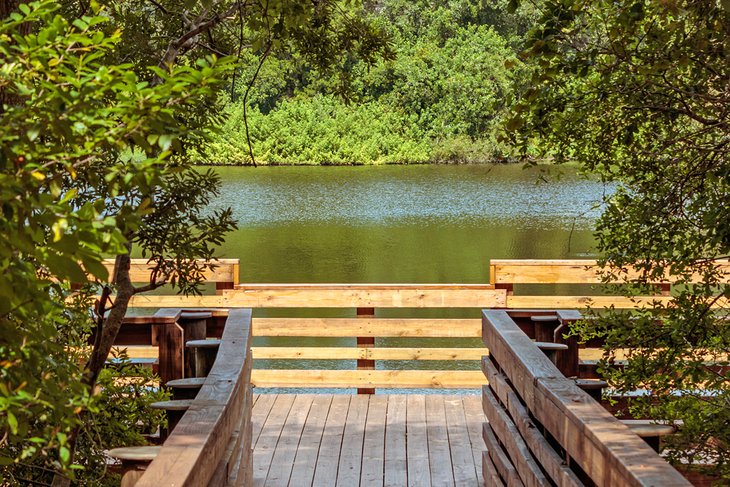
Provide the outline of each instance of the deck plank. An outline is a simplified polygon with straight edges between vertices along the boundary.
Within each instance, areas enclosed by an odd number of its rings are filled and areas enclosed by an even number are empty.
[[[360,487],[383,487],[384,477],[385,445],[385,433],[388,403],[388,396],[382,395],[373,395],[370,398],[365,428],[365,435],[363,445],[363,454],[360,481]]]
[[[407,484],[406,436],[406,414],[407,396],[403,395],[393,395],[388,397],[388,404],[386,422],[384,487],[401,487]]]
[[[455,486],[476,487],[478,486],[476,473],[478,468],[474,461],[470,438],[467,429],[467,424],[462,397],[455,396],[448,396],[444,402],[447,428],[448,432]]]
[[[336,483],[342,439],[351,396],[347,395],[334,395],[326,421],[315,469],[315,473],[313,485],[332,486]]]
[[[466,420],[468,434],[471,442],[473,458],[476,466],[478,485],[484,485],[482,466],[482,454],[486,449],[482,435],[482,430],[483,424],[486,420],[482,409],[480,396],[465,396],[462,398]]]
[[[421,395],[408,395],[407,400],[406,435],[408,487],[429,487],[431,483],[428,450],[426,423],[425,396]]]
[[[482,485],[482,453],[485,449],[481,434],[484,419],[479,396],[405,395],[351,395],[337,394],[291,395],[261,394],[256,396],[252,414],[254,454],[254,485],[258,487],[273,486],[305,487],[324,486],[398,487],[462,486],[468,487]]]
[[[427,434],[430,473],[432,487],[454,487],[454,482],[453,473],[444,405],[444,395],[427,395],[425,399]]]
[[[276,394],[255,394],[254,397],[255,401],[252,407],[252,440],[251,444],[254,448],[255,446],[276,398]]]
[[[369,403],[369,395],[356,395],[351,397],[345,428],[340,455],[336,487],[351,487],[359,484],[362,463],[364,435]]]
[[[317,460],[322,439],[326,420],[329,412],[333,397],[332,395],[324,395],[318,394],[314,396],[311,406],[296,454],[289,484],[289,487],[308,487],[312,486]]]
[[[263,486],[268,474],[278,441],[285,424],[286,419],[296,396],[294,395],[277,395],[271,410],[267,417],[263,427],[256,443],[253,470],[253,474],[254,482]]]
[[[304,427],[314,396],[310,394],[304,394],[296,396],[288,415],[275,450],[265,482],[265,487],[287,487]]]

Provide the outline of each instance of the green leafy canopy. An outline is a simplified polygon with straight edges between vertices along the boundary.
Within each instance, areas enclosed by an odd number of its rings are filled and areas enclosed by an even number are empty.
[[[729,62],[730,14],[727,3],[713,0],[687,1],[602,1],[570,0],[544,2],[540,23],[531,31],[522,57],[534,67],[534,73],[513,106],[514,113],[507,125],[513,140],[524,148],[537,144],[543,156],[559,161],[578,161],[586,171],[618,183],[618,190],[605,199],[605,208],[595,230],[607,281],[626,282],[625,292],[632,296],[647,291],[647,284],[665,276],[678,280],[672,291],[676,299],[668,305],[656,304],[627,313],[605,312],[582,326],[583,336],[602,336],[606,341],[606,370],[614,386],[621,390],[650,389],[660,402],[636,401],[634,412],[661,419],[684,421],[679,444],[669,457],[708,457],[722,475],[730,478],[730,375],[727,368],[730,343],[727,307],[730,285],[715,263],[730,256],[730,66]],[[629,354],[624,369],[609,367],[620,348]],[[642,271],[639,279],[630,281],[623,270],[632,265]]]

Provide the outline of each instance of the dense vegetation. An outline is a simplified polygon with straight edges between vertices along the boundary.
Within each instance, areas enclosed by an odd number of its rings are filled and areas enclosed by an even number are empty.
[[[580,330],[585,338],[597,336],[606,340],[605,372],[618,391],[649,390],[656,394],[633,402],[635,415],[683,421],[676,447],[667,453],[672,460],[702,459],[716,465],[725,478],[730,478],[730,377],[729,276],[718,270],[717,261],[730,257],[730,66],[728,62],[730,31],[730,6],[714,0],[655,2],[572,0],[545,3],[538,26],[531,34],[523,57],[538,67],[518,99],[510,123],[516,142],[531,149],[536,142],[545,156],[577,162],[589,172],[618,183],[618,191],[605,199],[605,208],[597,224],[596,237],[608,280],[626,283],[623,290],[629,296],[639,295],[665,276],[677,281],[673,301],[642,306],[630,313],[602,312]],[[629,360],[624,368],[614,366],[617,350],[627,351]],[[640,270],[640,279],[629,279],[626,272],[631,266]]]
[[[511,81],[522,75],[516,49],[531,17],[526,9],[509,14],[505,2],[482,2],[474,0],[449,0],[440,2],[384,0],[367,4],[365,15],[388,35],[391,53],[371,67],[363,60],[341,57],[337,70],[313,68],[300,54],[291,51],[247,52],[241,59],[242,68],[236,84],[223,100],[224,120],[221,133],[196,156],[199,162],[219,164],[247,164],[252,162],[249,147],[250,139],[256,164],[353,164],[504,161],[513,156],[509,146],[497,140],[511,92]]]

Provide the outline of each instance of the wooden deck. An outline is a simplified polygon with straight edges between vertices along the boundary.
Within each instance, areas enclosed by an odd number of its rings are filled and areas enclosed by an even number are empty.
[[[255,395],[252,416],[254,454],[253,463],[253,486],[450,486],[461,487],[482,485],[481,455],[485,449],[482,437],[482,424],[485,420],[480,396],[426,395],[259,394]]]

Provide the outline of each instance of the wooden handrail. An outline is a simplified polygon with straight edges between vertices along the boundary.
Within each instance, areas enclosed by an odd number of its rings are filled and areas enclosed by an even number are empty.
[[[486,382],[479,370],[454,370],[452,365],[442,366],[436,362],[471,361],[475,365],[489,351],[473,342],[463,342],[449,346],[428,343],[433,339],[475,339],[481,337],[481,320],[477,318],[382,318],[372,315],[362,317],[282,318],[259,317],[252,320],[252,336],[268,339],[252,349],[253,359],[275,360],[274,369],[267,370],[263,363],[252,372],[252,383],[258,387],[364,388],[418,388],[422,389],[477,388]],[[299,346],[272,344],[269,339],[280,337],[345,338],[400,338],[396,346],[347,346],[341,343],[331,346]],[[119,344],[133,345],[137,339],[142,344],[150,344],[151,325],[145,325],[150,317],[129,319],[136,324],[125,325],[119,335]],[[375,370],[375,361],[408,361],[421,366],[402,370],[390,368]],[[218,336],[222,327],[218,324],[225,313],[222,309],[214,312],[209,324],[207,336]],[[281,360],[318,360],[317,370],[302,370],[303,364],[283,364]],[[512,315],[529,325],[531,317],[537,314],[553,314],[553,312],[511,311]],[[367,368],[361,365],[357,370],[352,370],[352,364],[343,365],[342,361],[370,361]],[[159,356],[171,357],[172,351],[159,349]],[[182,375],[167,374],[166,379],[178,378]],[[407,341],[411,339],[419,340],[411,345]],[[158,342],[160,348],[166,343]],[[354,312],[351,308],[344,313]]]
[[[508,482],[512,477],[527,485],[538,485],[542,469],[562,485],[582,485],[578,479],[585,475],[598,486],[686,486],[691,485],[635,434],[576,386],[574,381],[563,376],[556,367],[520,329],[505,311],[487,310],[482,312],[484,341],[491,354],[482,361],[490,385],[483,388],[485,413],[493,426],[485,425],[485,437],[490,453],[485,456],[485,465]],[[566,470],[548,440],[534,432],[543,430],[555,439],[567,456],[563,461],[578,466],[577,472]],[[536,462],[543,466],[535,469]]]
[[[206,281],[215,282],[219,295],[187,296],[171,295],[135,295],[130,302],[130,307],[151,308],[221,308],[244,307],[268,308],[291,307],[347,307],[364,308],[368,307],[391,308],[405,307],[422,308],[499,308],[578,309],[590,306],[596,308],[611,306],[619,308],[631,308],[656,301],[667,302],[672,298],[666,294],[671,279],[656,281],[656,285],[663,286],[663,293],[631,299],[620,296],[593,295],[573,296],[529,296],[512,293],[514,285],[529,284],[602,284],[595,260],[534,260],[494,259],[489,263],[491,284],[239,284],[239,259],[222,259],[215,262],[218,267],[205,273]],[[134,259],[132,269],[133,281],[149,280],[150,267],[144,259]],[[726,276],[725,282],[730,282],[730,260],[720,260],[715,263]],[[728,300],[722,299],[716,306],[727,306]],[[105,263],[110,269],[114,262],[109,260]]]
[[[233,288],[239,284],[240,274],[240,264],[239,259],[214,259],[210,261],[199,259],[195,261],[200,265],[207,265],[211,266],[203,271],[203,280],[206,282],[215,283],[217,293]],[[154,266],[146,259],[137,259],[131,259],[130,272],[130,278],[132,282],[141,283],[149,283]],[[111,277],[115,264],[115,259],[104,259],[102,262]],[[180,307],[179,303],[176,307]]]
[[[250,383],[251,363],[250,343],[251,339],[251,309],[234,309],[229,312],[217,357],[211,371],[193,402],[163,446],[160,452],[135,486],[144,487],[173,486],[177,487],[188,486],[251,485],[251,439],[250,426],[252,395]]]
[[[211,263],[213,268],[206,269],[203,274],[204,280],[208,282],[225,283],[230,283],[236,286],[239,282],[239,274],[240,266],[239,259],[216,259],[208,262],[203,260],[197,259],[198,264]],[[130,268],[130,277],[133,282],[149,282],[150,274],[153,268],[147,259],[142,259],[136,258],[132,260]],[[104,259],[103,263],[110,275],[114,268],[115,263],[115,259]]]
[[[648,283],[657,286],[656,293],[630,298],[623,296],[593,294],[595,295],[524,295],[514,292],[515,285],[541,285],[572,284],[583,285],[601,285],[603,290],[622,282],[606,283],[602,281],[597,261],[584,259],[562,260],[504,259],[492,259],[489,264],[490,282],[495,288],[506,291],[506,308],[517,309],[523,308],[546,309],[580,309],[589,307],[599,309],[612,306],[621,309],[628,309],[643,305],[650,305],[654,302],[668,303],[673,299],[670,295],[671,284],[678,279],[669,275]],[[713,263],[723,275],[722,283],[730,283],[730,260],[724,259]],[[630,267],[624,276],[629,279],[635,279],[641,274]],[[728,300],[723,298],[713,305],[717,307],[727,306]],[[701,276],[696,275],[691,278],[693,282],[701,282]]]
[[[247,307],[261,308],[302,307],[333,308],[469,308],[502,307],[506,304],[506,292],[485,284],[461,284],[457,285],[441,284],[246,284],[236,286],[233,290],[225,291],[219,296],[171,296],[137,295],[133,297],[130,307],[166,307],[207,308]]]
[[[598,284],[603,283],[599,273],[600,269],[596,260],[582,259],[553,259],[547,260],[525,259],[492,259],[489,264],[490,272],[490,283],[494,285],[517,284]],[[715,261],[714,265],[726,276],[725,282],[730,282],[730,260],[725,259]],[[670,283],[678,279],[666,275],[665,278],[652,281],[653,284],[661,284]],[[629,268],[626,277],[631,279],[636,278],[641,274],[637,271]],[[692,276],[693,282],[698,282],[702,276]]]

